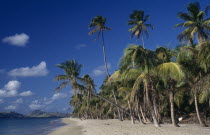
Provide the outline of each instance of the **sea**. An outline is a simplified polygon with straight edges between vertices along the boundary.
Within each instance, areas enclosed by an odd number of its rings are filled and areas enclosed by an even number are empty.
[[[55,129],[65,125],[67,125],[61,122],[61,119],[57,118],[15,118],[11,119],[7,118],[2,118],[4,119],[0,119],[0,135],[46,135],[55,130]]]

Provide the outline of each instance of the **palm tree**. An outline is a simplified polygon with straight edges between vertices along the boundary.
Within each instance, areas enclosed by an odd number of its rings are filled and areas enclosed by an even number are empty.
[[[64,81],[56,88],[55,92],[57,92],[61,90],[67,86],[70,82],[71,87],[73,88],[75,95],[82,94],[84,95],[85,92],[91,92],[89,93],[111,104],[116,107],[120,110],[129,115],[131,114],[127,112],[127,111],[122,108],[115,103],[114,103],[108,99],[104,97],[99,94],[95,93],[94,89],[93,91],[94,85],[93,80],[87,75],[86,75],[83,77],[79,77],[80,73],[80,72],[82,65],[77,63],[75,60],[69,60],[67,61],[57,65],[58,67],[62,69],[65,73],[64,75],[57,75],[54,80],[59,81]],[[80,82],[82,83],[79,83]]]
[[[202,42],[207,40],[210,38],[209,34],[210,26],[209,27],[210,22],[210,18],[206,18],[207,11],[208,7],[206,9],[206,13],[205,11],[201,11],[200,6],[201,5],[197,2],[193,3],[188,3],[190,4],[186,7],[188,12],[189,13],[184,13],[182,12],[178,13],[178,17],[186,22],[175,25],[175,27],[187,28],[186,29],[180,33],[177,37],[179,41],[187,41],[192,45],[196,34],[198,44],[199,43],[203,43]]]
[[[78,91],[79,89],[78,85],[79,86],[77,82],[78,80],[82,80],[81,79],[79,76],[82,65],[77,63],[75,60],[67,60],[67,61],[57,65],[57,67],[61,68],[65,73],[64,75],[57,75],[54,80],[59,81],[65,81],[61,83],[60,86],[57,87],[55,91],[57,92],[64,88],[69,84],[67,83],[70,83],[75,93],[75,95]]]
[[[95,40],[99,40],[98,39],[101,34],[102,38],[102,45],[104,58],[104,62],[107,74],[107,76],[110,76],[108,70],[107,62],[106,57],[106,53],[104,41],[104,31],[107,30],[111,30],[111,28],[105,26],[106,20],[107,19],[101,16],[97,16],[93,18],[89,25],[89,28],[96,27],[88,33],[90,34],[88,35],[91,35],[97,32],[98,32]]]
[[[199,62],[201,63],[199,63],[204,70],[204,72],[209,73],[210,71],[210,41],[205,41],[207,42],[204,42],[200,44],[197,46],[196,47],[199,51],[198,56]]]
[[[104,31],[107,30],[111,30],[111,28],[105,26],[106,20],[107,19],[101,16],[95,16],[97,17],[93,18],[89,25],[89,28],[95,27],[91,32],[90,30],[89,35],[91,35],[95,33],[96,32],[98,32],[97,36],[95,40],[97,40],[101,33],[102,39],[102,45],[104,58],[104,62],[106,71],[108,77],[110,77],[110,75],[108,69],[106,57],[106,53],[104,41]],[[119,119],[121,122],[122,120],[120,112],[120,109],[118,108],[117,107]],[[114,92],[114,90],[112,91],[114,96],[115,102],[117,105],[117,101],[116,96]]]
[[[145,49],[137,45],[130,45],[129,47],[124,50],[124,54],[120,61],[120,64],[119,65],[121,70],[123,70],[133,68],[135,69],[136,68],[140,65],[138,64],[142,64],[144,60],[145,59],[142,59],[146,57],[146,53]]]
[[[149,35],[149,32],[147,28],[148,28],[148,27],[152,29],[154,28],[152,24],[145,23],[149,20],[150,16],[151,15],[145,15],[144,11],[142,10],[134,10],[132,14],[130,14],[129,18],[131,19],[128,21],[128,25],[129,25],[133,26],[128,30],[133,34],[131,34],[131,38],[133,38],[133,36],[136,36],[137,37],[137,41],[140,37],[141,35],[142,37],[142,45],[144,49],[144,33],[148,39]]]
[[[204,42],[196,46],[195,48],[187,46],[183,46],[180,50],[180,52],[178,56],[177,62],[181,64],[185,68],[185,72],[187,75],[187,83],[190,85],[192,97],[193,97],[195,105],[195,108],[198,120],[201,126],[205,126],[206,125],[202,122],[199,111],[199,104],[198,100],[204,96],[199,96],[206,92],[204,88],[206,81],[203,81],[207,75],[207,78],[209,74],[209,70],[210,64],[209,66],[210,60],[210,44],[207,40],[207,42]],[[208,98],[208,94],[207,93],[204,97]]]
[[[156,56],[154,51],[147,50],[139,46],[135,45],[132,45],[125,49],[123,57],[121,58],[120,65],[121,78],[125,78],[126,81],[131,80],[133,80],[134,81],[133,88],[131,88],[133,92],[132,91],[131,101],[134,102],[133,98],[134,99],[138,94],[139,90],[139,86],[142,82],[144,86],[144,103],[148,105],[147,106],[149,109],[155,126],[159,127],[160,126],[155,115],[154,109],[152,104],[150,100],[152,99],[153,101],[154,94],[154,90],[151,71],[156,65],[157,64],[156,60]],[[132,73],[133,71],[134,73],[134,74]],[[139,100],[136,101],[139,102]],[[137,105],[140,106],[140,104]],[[142,77],[143,75],[143,79]]]
[[[157,69],[157,74],[159,78],[160,76],[160,79],[164,82],[165,86],[168,86],[169,92],[170,101],[171,111],[171,116],[172,124],[177,127],[178,125],[175,120],[174,102],[174,93],[176,92],[175,89],[176,85],[184,79],[185,75],[182,69],[180,64],[172,62],[167,62],[169,63],[164,63],[158,66]]]
[[[84,83],[85,87],[88,91],[87,92],[86,99],[87,103],[86,107],[87,115],[88,118],[89,112],[89,102],[92,98],[92,93],[95,93],[95,85],[93,80],[90,76],[86,74],[86,75],[83,76],[82,79]]]

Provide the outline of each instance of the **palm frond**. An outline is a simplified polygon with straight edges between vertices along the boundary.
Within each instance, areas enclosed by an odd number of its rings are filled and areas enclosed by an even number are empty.
[[[70,76],[66,75],[58,75],[53,79],[56,81],[58,81],[70,79]]]
[[[169,80],[173,80],[174,81],[179,82],[185,78],[185,75],[182,68],[180,64],[172,62],[167,62],[169,63],[164,63],[158,66],[157,69],[157,74],[165,84],[165,85],[167,84]]]
[[[66,82],[62,82],[56,89],[55,92],[58,92],[67,86],[68,82],[69,81],[64,81]]]
[[[94,29],[89,32],[88,34],[91,35],[100,30],[100,27],[98,27]]]

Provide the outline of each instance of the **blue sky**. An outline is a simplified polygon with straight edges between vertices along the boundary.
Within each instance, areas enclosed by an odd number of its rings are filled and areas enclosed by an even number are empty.
[[[145,40],[145,46],[149,49],[154,49],[159,46],[175,47],[178,43],[176,37],[182,30],[173,28],[174,25],[181,22],[176,16],[178,12],[185,12],[185,5],[192,0],[100,0],[29,0],[0,0],[0,11],[0,62],[0,111],[17,111],[23,113],[27,113],[34,109],[41,109],[47,111],[61,111],[66,112],[69,105],[69,100],[71,96],[71,87],[67,87],[58,94],[54,94],[54,90],[60,83],[52,81],[55,75],[64,73],[59,69],[55,65],[70,59],[74,59],[83,65],[82,71],[81,75],[85,74],[89,74],[93,77],[98,88],[101,84],[105,76],[103,65],[103,58],[101,44],[101,40],[94,42],[94,36],[88,36],[88,25],[92,18],[97,15],[101,15],[107,18],[107,26],[113,29],[105,33],[105,42],[107,50],[107,57],[111,74],[117,69],[119,61],[124,49],[130,44],[141,43],[141,41],[131,40],[127,24],[129,14],[134,10],[142,10],[151,15],[149,22],[153,24],[155,28],[150,33],[150,38]],[[203,7],[210,4],[209,0],[200,0],[201,6]]]

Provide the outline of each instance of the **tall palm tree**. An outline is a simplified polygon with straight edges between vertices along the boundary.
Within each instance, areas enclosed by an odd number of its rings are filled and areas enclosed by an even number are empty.
[[[104,58],[104,62],[106,70],[107,76],[111,76],[110,75],[108,71],[107,61],[106,58],[106,53],[104,41],[104,31],[107,30],[111,30],[111,28],[105,26],[106,20],[107,19],[101,16],[97,16],[93,18],[89,25],[89,29],[90,28],[94,27],[94,29],[89,32],[89,35],[91,35],[97,32],[98,32],[95,40],[99,40],[98,39],[101,34],[102,38],[102,45]]]
[[[187,28],[185,30],[180,33],[177,37],[179,41],[186,41],[190,43],[192,46],[195,36],[197,37],[197,41],[198,43],[202,43],[202,42],[207,40],[210,38],[209,34],[210,28],[210,18],[206,18],[206,15],[208,7],[206,8],[206,12],[201,10],[200,6],[201,5],[197,2],[193,3],[188,3],[190,4],[186,7],[188,12],[189,13],[184,13],[182,12],[178,13],[178,18],[182,19],[182,20],[186,22],[175,25],[175,27]]]
[[[157,74],[164,83],[166,87],[167,86],[168,86],[169,92],[170,102],[171,112],[171,116],[172,124],[177,127],[178,125],[175,120],[174,102],[174,93],[176,92],[175,90],[175,86],[184,79],[185,75],[182,69],[180,64],[171,62],[167,62],[169,63],[164,63],[158,66],[157,69]]]
[[[91,32],[90,30],[89,35],[91,35],[95,33],[95,32],[99,32],[98,33],[95,40],[97,40],[99,37],[101,33],[102,39],[102,45],[104,58],[104,62],[106,71],[108,77],[110,77],[110,75],[108,69],[106,57],[106,53],[104,41],[104,31],[107,30],[111,30],[111,28],[105,26],[106,20],[107,19],[101,16],[95,16],[97,17],[93,18],[89,25],[89,28],[95,27]],[[120,112],[120,109],[118,108],[117,107],[119,119],[121,122],[122,120]],[[114,90],[112,90],[114,97],[116,105],[117,103],[117,101],[116,96]]]
[[[142,37],[142,45],[144,49],[144,33],[145,35],[148,39],[149,35],[148,27],[152,29],[154,28],[152,24],[145,23],[149,20],[150,16],[151,15],[145,15],[144,11],[142,10],[134,10],[132,14],[130,14],[129,18],[131,19],[128,21],[128,25],[129,25],[133,26],[128,30],[133,34],[131,34],[131,38],[133,38],[133,36],[136,36],[137,37],[137,41],[140,37],[141,35]]]

